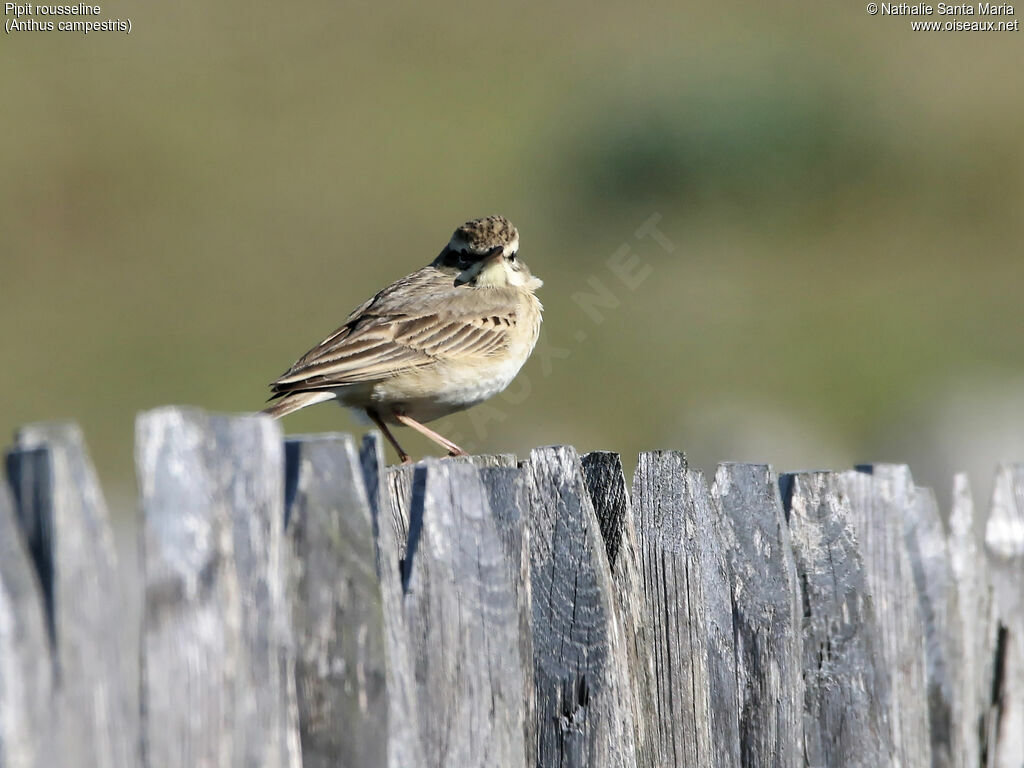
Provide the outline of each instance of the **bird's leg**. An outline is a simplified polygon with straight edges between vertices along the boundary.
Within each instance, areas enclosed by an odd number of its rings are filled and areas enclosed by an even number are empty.
[[[402,464],[410,464],[411,460],[408,454],[404,451],[376,411],[368,408],[366,412],[369,417],[378,427],[396,451]]]
[[[396,411],[393,415],[398,421],[407,426],[411,427],[446,449],[451,456],[465,456],[469,454],[453,442],[415,420],[403,414]]]

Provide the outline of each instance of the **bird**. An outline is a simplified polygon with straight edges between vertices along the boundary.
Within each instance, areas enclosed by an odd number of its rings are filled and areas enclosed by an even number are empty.
[[[506,217],[494,215],[468,221],[457,228],[437,257],[426,266],[394,282],[354,309],[340,326],[270,384],[272,404],[262,412],[278,418],[314,404],[334,400],[344,407],[364,412],[395,449],[403,465],[411,460],[390,430],[388,425],[412,427],[457,457],[467,452],[429,427],[425,423],[474,406],[503,391],[516,376],[532,352],[539,337],[543,307],[534,292],[544,284],[519,257],[519,232]]]

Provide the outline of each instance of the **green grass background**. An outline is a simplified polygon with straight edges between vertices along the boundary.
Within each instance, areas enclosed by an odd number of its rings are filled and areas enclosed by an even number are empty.
[[[986,489],[996,460],[1024,459],[1024,33],[911,32],[908,18],[869,16],[861,3],[606,4],[514,2],[485,6],[456,3],[337,4],[145,3],[127,0],[103,5],[104,16],[132,18],[133,34],[20,33],[0,39],[3,171],[0,175],[0,429],[45,419],[80,421],[109,494],[120,508],[131,509],[133,420],[138,410],[174,402],[230,412],[260,409],[269,382],[377,288],[434,258],[456,224],[500,211],[521,229],[522,256],[542,279],[548,344],[566,356],[530,361],[513,396],[442,423],[476,451],[517,451],[552,442],[621,451],[629,462],[643,448],[683,448],[702,467],[724,459],[774,462],[777,468],[840,467],[864,460],[904,461],[943,494],[954,469],[972,470],[976,489]],[[365,429],[340,409],[323,405],[287,419],[289,432]],[[617,282],[606,261],[626,242],[651,276],[633,291]],[[615,294],[598,324],[573,299],[593,278]],[[632,234],[652,213],[676,247],[670,252]],[[430,443],[402,433],[415,453],[433,453]]]

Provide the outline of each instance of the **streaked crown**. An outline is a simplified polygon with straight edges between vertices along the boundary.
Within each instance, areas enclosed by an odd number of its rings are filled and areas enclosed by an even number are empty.
[[[499,245],[503,251],[507,257],[517,251],[519,238],[517,230],[508,219],[498,214],[466,222],[455,230],[448,245],[449,250],[462,253],[467,253],[483,256]]]

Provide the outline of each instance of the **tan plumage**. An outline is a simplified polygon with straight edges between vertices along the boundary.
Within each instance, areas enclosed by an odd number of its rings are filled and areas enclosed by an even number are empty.
[[[336,398],[345,406],[363,409],[383,430],[404,461],[409,459],[384,424],[411,425],[455,454],[463,450],[420,423],[475,405],[505,388],[529,356],[539,335],[542,307],[532,292],[542,284],[517,257],[518,233],[506,218],[494,216],[468,222],[457,229],[448,245],[431,264],[395,282],[355,309],[341,327],[304,355],[287,372],[271,384],[272,398],[280,401],[265,411],[278,417],[318,402]]]

